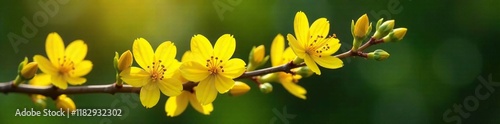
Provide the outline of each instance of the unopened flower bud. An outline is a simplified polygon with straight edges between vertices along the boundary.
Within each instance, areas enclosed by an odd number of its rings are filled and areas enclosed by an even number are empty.
[[[17,85],[33,78],[35,75],[38,69],[38,64],[36,62],[32,62],[28,63],[28,60],[26,56],[23,61],[19,64],[18,69],[18,73],[14,81],[13,85]]]
[[[37,94],[33,94],[32,93],[31,98],[33,102],[37,107],[41,109],[45,109],[46,107],[46,97],[42,95]]]
[[[25,79],[27,80],[32,79],[35,75],[38,69],[38,64],[35,62],[31,62],[27,64],[26,64],[21,71],[20,75]]]
[[[265,49],[264,45],[260,45],[257,47],[253,47],[249,55],[249,59],[250,63],[249,62],[247,70],[251,71],[254,70],[260,66],[264,65],[268,60],[269,58],[269,56],[265,56]]]
[[[23,68],[28,62],[28,58],[26,56],[23,61],[19,64],[18,68],[18,72],[21,72]]]
[[[352,20],[351,27],[351,32],[353,36],[353,45],[352,50],[355,51],[359,48],[368,34],[370,34],[372,25],[369,21],[368,16],[365,14],[364,14],[357,20],[355,24],[354,25],[354,20]]]
[[[367,34],[370,27],[369,22],[369,20],[367,14],[362,15],[359,19],[358,19],[354,25],[353,34],[354,37],[357,38],[361,39],[365,37]]]
[[[404,37],[407,31],[407,28],[396,28],[398,29],[394,29],[393,31],[383,38],[383,41],[386,42],[394,42],[401,41]]]
[[[261,92],[266,94],[272,92],[273,88],[271,84],[269,83],[262,83],[264,84],[260,84],[259,87]]]
[[[130,50],[128,50],[121,54],[121,56],[119,58],[117,63],[117,67],[120,72],[131,66],[133,61],[132,52],[131,54]]]
[[[309,77],[313,74],[315,73],[313,71],[308,68],[310,67],[304,66],[302,67],[300,67],[293,70],[294,72],[295,70],[295,73],[303,77]]]
[[[388,58],[390,55],[389,53],[381,49],[378,49],[373,52],[368,53],[367,57],[369,58],[367,59],[373,59],[378,61],[382,61]]]
[[[245,83],[239,81],[235,81],[235,83],[232,89],[231,88],[229,92],[231,96],[239,96],[247,93],[251,88]]]
[[[393,30],[395,22],[394,20],[390,20],[386,21],[377,27],[377,29],[373,36],[373,38],[378,39],[379,39],[387,35]]]
[[[279,81],[279,78],[278,73],[270,73],[259,77],[258,80],[260,82],[274,82]]]
[[[76,106],[72,99],[68,97],[64,94],[63,94],[59,96],[56,101],[56,107],[63,110],[64,111],[68,111],[69,109],[69,112],[76,110]]]

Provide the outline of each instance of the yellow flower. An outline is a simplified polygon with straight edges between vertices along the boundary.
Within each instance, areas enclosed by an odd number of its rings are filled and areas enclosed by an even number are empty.
[[[64,94],[60,95],[56,100],[56,107],[63,110],[64,111],[68,112],[72,112],[72,111],[76,110],[76,106],[72,99],[68,97]]]
[[[180,94],[182,90],[182,83],[177,79],[172,77],[176,69],[173,65],[178,60],[175,60],[176,52],[176,47],[172,42],[168,41],[161,43],[158,47],[154,53],[153,50],[149,42],[142,38],[139,38],[134,41],[133,46],[134,59],[138,64],[141,68],[137,67],[128,68],[121,72],[122,80],[128,84],[132,85],[134,87],[142,87],[140,93],[140,100],[143,106],[147,108],[151,108],[157,104],[160,98],[160,90],[164,95],[171,96],[176,96]]]
[[[234,39],[230,34],[225,34],[220,37],[216,42],[214,48],[208,39],[202,35],[195,35],[191,40],[191,50],[194,57],[193,61],[181,63],[180,69],[182,76],[188,80],[195,82],[199,82],[196,95],[197,99],[201,102],[202,105],[206,105],[213,102],[217,96],[217,92],[221,93],[225,93],[234,86],[234,78],[238,77],[245,72],[245,62],[238,58],[230,59],[234,53],[236,44]]]
[[[287,38],[291,47],[294,52],[299,58],[304,60],[306,65],[314,72],[319,75],[321,74],[320,70],[316,64],[316,63],[325,68],[334,69],[339,68],[343,66],[343,62],[338,58],[330,55],[337,51],[341,47],[338,39],[334,37],[326,37],[329,31],[329,23],[326,18],[318,18],[309,28],[309,23],[307,17],[303,12],[299,11],[296,15],[294,21],[294,25],[295,37],[288,33]]]
[[[177,96],[173,96],[168,98],[165,106],[165,110],[168,116],[172,117],[180,115],[186,108],[188,103],[189,102],[193,108],[199,112],[206,115],[209,115],[212,110],[213,112],[213,107],[211,103],[206,105],[201,105],[197,99],[196,98],[195,92],[194,90],[192,91],[182,91],[182,93],[181,94]],[[191,61],[192,57],[192,55],[190,51],[186,51],[183,56],[181,60],[181,62],[186,62]],[[178,80],[180,80],[184,83],[189,82],[185,79],[179,74],[180,72],[177,73],[173,75],[176,75],[173,77],[181,78]],[[178,70],[180,69],[175,69]]]
[[[280,66],[289,62],[293,60],[296,56],[293,52],[290,47],[289,47],[285,49],[284,39],[282,35],[278,34],[275,38],[271,46],[271,60],[272,66]],[[283,72],[277,72],[279,79],[278,79],[285,89],[293,95],[297,97],[302,99],[306,99],[306,89],[305,89],[299,85],[297,85],[298,81],[302,77],[299,75],[293,75],[289,73]]]
[[[48,59],[41,55],[34,55],[34,61],[38,63],[39,69],[45,73],[51,75],[51,81],[53,85],[61,89],[67,89],[68,83],[72,85],[80,85],[86,82],[86,78],[81,77],[91,72],[92,67],[92,62],[88,60],[83,60],[87,53],[87,45],[81,40],[76,40],[71,43],[65,48],[62,38],[56,33],[50,33],[46,40],[46,51]]]

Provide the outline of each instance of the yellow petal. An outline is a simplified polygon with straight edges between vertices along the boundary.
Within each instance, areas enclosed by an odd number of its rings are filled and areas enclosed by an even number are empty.
[[[196,95],[192,93],[189,93],[189,100],[192,107],[199,112],[205,115],[209,115],[211,111],[212,112],[213,111],[213,107],[212,103],[210,103],[206,105],[201,105],[201,103],[196,99]]]
[[[187,62],[192,60],[193,58],[192,52],[188,50],[189,51],[186,51],[183,55],[181,59],[181,62]]]
[[[140,95],[140,100],[143,106],[147,108],[150,108],[156,105],[158,102],[160,98],[160,91],[156,85],[152,83],[150,83],[145,85],[141,88]]]
[[[295,39],[295,37],[290,34],[287,35],[287,39],[289,42],[289,44],[292,49],[296,55],[300,58],[304,58],[306,55],[304,45]]]
[[[39,55],[36,55],[33,57],[34,61],[38,63],[38,66],[41,71],[45,73],[47,73],[51,75],[57,75],[59,72],[58,68],[55,67],[48,59],[43,56]]]
[[[216,89],[214,84],[215,82],[211,79],[207,78],[207,79],[201,81],[198,85],[196,89],[196,96],[199,101],[202,105],[206,105],[211,103],[216,99],[217,95],[217,89]]]
[[[238,58],[234,58],[222,64],[224,72],[221,71],[223,70],[219,70],[218,74],[220,74],[225,77],[232,79],[233,79],[240,76],[246,71],[245,66],[246,65],[244,61]]]
[[[184,62],[179,68],[181,72],[182,76],[188,80],[196,82],[198,82],[204,79],[211,74],[209,72],[207,67],[199,63],[194,61],[189,61],[191,62]]]
[[[293,58],[294,60],[296,56],[293,51],[289,46],[288,48],[286,48],[283,54],[282,58],[284,61],[280,64],[285,64],[293,60]]]
[[[124,82],[133,86],[134,87],[141,87],[145,85],[149,82],[150,82],[151,78],[150,79],[150,74],[142,69],[137,67],[132,67],[124,70],[120,73],[121,78]]]
[[[155,52],[156,59],[161,60],[162,60],[162,64],[166,66],[171,64],[172,60],[175,59],[177,50],[175,45],[171,42],[170,41],[166,41],[166,42],[161,43],[158,47]]]
[[[64,52],[65,48],[64,43],[61,37],[60,37],[58,33],[54,32],[51,32],[47,37],[45,46],[47,55],[51,62],[55,65],[59,65],[58,59],[64,58],[63,57],[65,53]]]
[[[166,78],[168,79],[164,79],[157,82],[157,85],[158,87],[164,95],[171,96],[176,96],[180,94],[183,89],[183,87],[182,83],[178,80],[174,78]]]
[[[294,29],[295,35],[297,38],[297,39],[302,45],[303,47],[306,44],[309,36],[309,23],[307,17],[304,12],[300,11],[296,13],[294,21]]]
[[[69,74],[74,77],[78,77],[86,75],[92,70],[93,65],[91,61],[89,60],[84,60],[81,62],[76,64],[78,65],[75,66],[75,70],[72,71],[74,72]]]
[[[282,57],[283,51],[285,47],[284,41],[284,37],[280,34],[278,34],[274,39],[272,43],[271,48],[270,54],[272,66],[277,66],[281,64],[282,64]]]
[[[318,75],[321,75],[320,69],[319,68],[314,61],[310,56],[306,56],[304,59],[306,66],[308,66],[311,70],[312,71]]]
[[[175,78],[179,80],[181,83],[185,83],[189,81],[183,77],[180,70],[179,69],[179,68],[181,64],[180,62],[175,62],[177,63],[171,65],[174,65],[170,68],[173,68],[170,70],[174,70],[172,75],[171,78]]]
[[[85,57],[87,53],[87,45],[81,40],[76,40],[74,41],[68,45],[65,51],[65,54],[68,59],[73,61],[74,63],[78,63],[82,61]]]
[[[214,56],[217,57],[222,60],[227,60],[232,57],[233,54],[235,50],[236,44],[235,39],[229,34],[224,34],[219,38],[215,44],[214,49]]]
[[[139,65],[142,68],[147,69],[148,65],[151,65],[154,59],[154,55],[153,50],[151,46],[148,41],[143,38],[139,38],[135,40],[133,44],[133,54],[136,61]]]
[[[212,78],[215,83],[215,86],[218,92],[222,94],[227,92],[234,86],[235,82],[234,80],[229,78],[217,75],[213,76]]]
[[[86,82],[86,78],[78,77],[72,77],[66,76],[65,79],[67,80],[69,84],[74,85],[80,85]]]
[[[51,84],[51,75],[50,75],[46,73],[42,73],[40,74],[34,75],[36,76],[32,78],[29,82],[30,85],[39,86],[47,86]]]
[[[66,89],[68,85],[66,81],[62,75],[51,75],[51,80],[53,85],[59,88],[64,90]]]
[[[339,42],[340,41],[336,38],[328,38],[327,37],[326,42],[324,46],[323,50],[321,54],[323,56],[329,56],[336,52],[337,52],[341,45]],[[324,48],[328,48],[326,49],[324,49]]]
[[[307,40],[309,41],[308,43],[309,45],[309,42],[313,42],[315,38],[316,39],[319,38],[321,39],[327,37],[329,31],[330,25],[327,19],[325,18],[319,18],[311,25],[310,32],[311,35],[310,35],[312,39],[311,40]]]
[[[183,91],[180,95],[171,97],[168,98],[165,107],[165,109],[167,116],[172,117],[178,116],[179,115],[186,109],[188,104],[189,96],[191,93],[188,91]]]
[[[171,60],[166,60],[171,62],[167,62],[170,64],[168,65],[164,65],[166,69],[166,71],[165,71],[163,76],[165,77],[163,78],[172,78],[176,72],[176,70],[177,72],[181,64],[179,64],[181,63],[177,61],[179,60],[173,59]]]
[[[323,67],[331,69],[335,69],[339,68],[343,66],[343,64],[342,60],[336,57],[332,56],[322,56],[320,57],[316,56],[312,56],[313,60],[318,64]]]
[[[213,54],[213,50],[214,52],[212,45],[208,39],[204,36],[200,34],[199,35],[195,35],[191,40],[190,47],[191,45],[191,50],[193,54],[193,57],[197,58],[194,60],[198,60],[200,63],[204,63],[206,62],[205,59],[209,59]]]
[[[293,95],[297,97],[305,100],[306,98],[306,90],[302,87],[301,86],[294,83],[290,81],[286,81],[288,82],[281,82],[281,83],[286,90]]]

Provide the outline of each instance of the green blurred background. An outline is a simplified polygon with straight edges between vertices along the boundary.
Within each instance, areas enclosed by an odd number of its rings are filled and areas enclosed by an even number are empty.
[[[434,123],[456,123],[458,118],[463,123],[500,123],[500,95],[498,86],[489,91],[480,83],[480,79],[500,81],[497,37],[500,30],[500,1],[492,0],[459,1],[403,0],[318,0],[314,1],[296,0],[275,0],[265,1],[243,0],[144,0],[59,0],[0,0],[0,59],[0,81],[9,81],[15,79],[17,64],[27,55],[32,62],[32,56],[36,54],[45,55],[45,39],[48,33],[57,32],[61,35],[66,45],[73,40],[82,39],[88,44],[89,50],[86,58],[95,63],[92,72],[86,76],[89,81],[84,85],[107,84],[114,82],[113,57],[115,51],[122,52],[130,49],[134,38],[143,37],[155,47],[164,41],[169,40],[174,42],[178,49],[177,59],[189,48],[189,41],[194,34],[203,34],[213,42],[221,35],[227,33],[233,34],[237,42],[237,49],[233,57],[246,58],[252,46],[265,44],[268,52],[272,39],[279,33],[284,34],[293,33],[293,17],[297,11],[305,11],[311,23],[317,18],[326,17],[330,21],[331,27],[330,34],[335,32],[343,44],[338,53],[347,51],[351,46],[350,22],[366,12],[373,23],[380,18],[396,19],[396,27],[408,27],[408,33],[402,42],[378,45],[367,49],[371,51],[380,48],[390,52],[391,56],[388,60],[380,62],[358,58],[344,59],[344,68],[333,70],[322,69],[322,76],[314,76],[300,80],[299,84],[307,89],[307,100],[302,100],[291,95],[278,84],[274,84],[274,91],[269,94],[260,93],[257,87],[248,80],[244,80],[253,88],[250,92],[240,97],[233,97],[226,95],[219,95],[214,103],[214,110],[210,116],[201,115],[189,106],[184,113],[177,117],[166,117],[164,107],[167,96],[162,97],[157,105],[149,110],[142,107],[136,94],[99,94],[69,95],[75,102],[78,108],[118,108],[124,110],[123,117],[14,117],[16,109],[35,107],[28,96],[21,94],[0,94],[0,123],[205,123],[373,123],[378,124],[407,123],[411,124]],[[23,35],[24,19],[36,26],[36,32],[30,30]],[[453,110],[454,104],[467,105],[462,116]],[[24,38],[25,42],[10,42],[8,33]],[[481,87],[480,94],[490,94],[485,99],[477,100],[476,87]],[[44,3],[56,3],[49,7],[50,11],[44,10]],[[55,109],[54,101],[49,100],[48,108]],[[449,116],[445,113],[448,109],[453,111]]]

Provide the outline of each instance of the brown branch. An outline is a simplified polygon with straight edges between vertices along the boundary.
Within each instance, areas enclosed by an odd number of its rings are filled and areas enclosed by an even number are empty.
[[[8,82],[0,82],[0,91],[6,94],[11,93],[37,94],[39,94],[50,97],[54,99],[63,94],[79,94],[102,93],[107,93],[111,94],[120,93],[140,93],[140,87],[133,87],[129,85],[116,86],[115,84],[96,85],[78,86],[70,86],[65,90],[59,89],[53,86],[34,86],[26,84],[20,84],[16,86],[13,85],[12,81]],[[292,62],[279,66],[265,68],[247,72],[235,79],[253,78],[251,77],[263,75],[276,72],[290,72],[291,69],[298,67],[304,66],[304,63],[300,64],[294,64]],[[361,52],[365,49],[373,45],[384,42],[381,40],[376,40],[373,38],[371,38],[356,51],[350,50],[334,56],[341,59],[353,56],[357,56],[366,57],[366,53]],[[183,90],[189,91],[193,91],[193,88],[198,85],[193,82],[188,82],[183,85]]]

